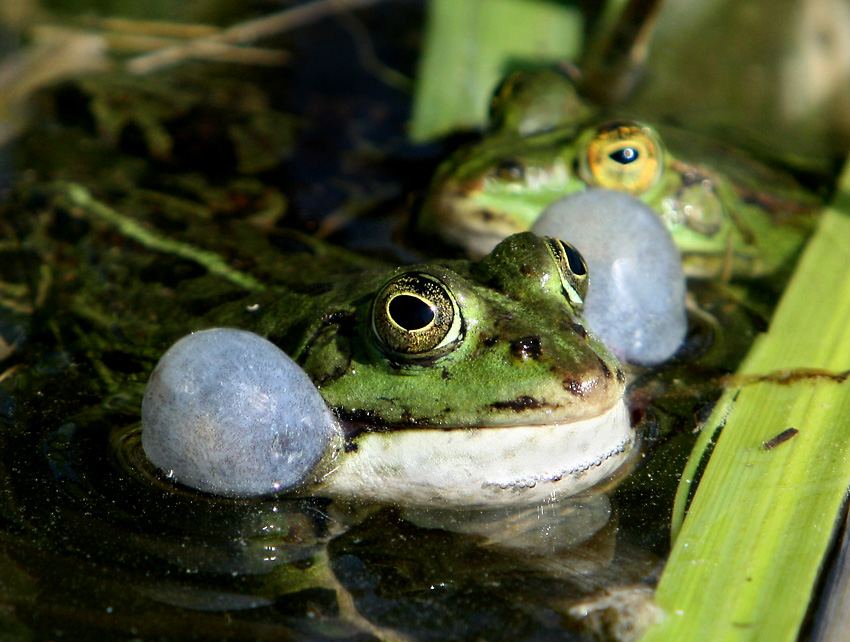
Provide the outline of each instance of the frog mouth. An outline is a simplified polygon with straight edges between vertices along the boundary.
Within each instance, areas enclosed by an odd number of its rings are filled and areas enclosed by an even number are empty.
[[[454,429],[417,427],[381,432],[363,432],[353,440],[351,449],[337,454],[313,489],[317,494],[354,500],[415,506],[444,507],[502,507],[534,504],[583,492],[610,478],[634,460],[638,440],[623,399],[596,417],[566,423]]]

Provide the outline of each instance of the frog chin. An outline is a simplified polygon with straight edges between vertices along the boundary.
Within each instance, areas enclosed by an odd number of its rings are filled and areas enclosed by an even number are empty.
[[[348,452],[340,453],[312,488],[311,493],[344,499],[414,506],[441,507],[502,507],[535,504],[583,492],[611,478],[635,459],[637,439],[624,401],[620,400],[610,409],[595,417],[566,423],[477,428],[412,428],[381,432],[364,432],[357,436]]]

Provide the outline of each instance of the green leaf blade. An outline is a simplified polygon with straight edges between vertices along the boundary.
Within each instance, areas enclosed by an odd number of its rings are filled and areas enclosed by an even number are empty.
[[[834,206],[826,211],[777,310],[769,332],[757,341],[741,368],[739,385],[723,395],[705,429],[710,434],[726,419],[655,596],[667,616],[644,635],[643,642],[715,640],[796,640],[850,483],[850,384],[843,375],[850,367],[850,216]],[[790,427],[798,431],[793,437],[768,449],[764,445]],[[811,369],[809,375],[783,376],[793,369]],[[850,172],[841,184],[850,186]]]

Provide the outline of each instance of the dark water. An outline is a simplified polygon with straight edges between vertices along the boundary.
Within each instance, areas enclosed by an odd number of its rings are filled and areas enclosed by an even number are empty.
[[[613,583],[629,585],[651,579],[658,559],[617,534],[617,518],[604,501],[534,507],[525,515],[513,513],[482,519],[482,513],[418,515],[391,508],[334,506],[318,498],[239,501],[204,496],[173,485],[150,466],[139,447],[139,423],[126,423],[133,409],[96,406],[70,416],[21,412],[5,422],[2,440],[2,558],[4,639],[152,639],[370,639],[375,635],[426,640],[470,639],[527,640],[579,639],[565,615],[570,604]]]
[[[380,506],[340,506],[323,499],[287,497],[238,501],[205,496],[174,485],[149,465],[140,448],[139,405],[145,379],[167,343],[168,328],[233,296],[225,280],[210,285],[196,262],[151,247],[69,203],[56,180],[77,182],[154,233],[218,252],[237,268],[267,279],[301,247],[280,229],[317,230],[355,247],[368,238],[385,249],[410,190],[422,189],[442,150],[408,146],[402,133],[408,106],[407,94],[380,81],[358,61],[349,25],[331,20],[293,34],[287,41],[296,61],[272,82],[270,71],[244,73],[263,88],[270,109],[296,115],[289,141],[274,159],[248,175],[238,173],[240,142],[227,128],[251,119],[230,104],[197,106],[163,122],[176,144],[168,156],[157,156],[140,121],[132,121],[115,137],[104,137],[93,110],[101,95],[86,83],[67,83],[37,96],[34,126],[16,145],[17,163],[0,221],[0,335],[4,352],[0,367],[0,640],[74,640],[586,640],[570,607],[607,589],[651,586],[666,553],[671,495],[690,445],[694,414],[716,391],[716,384],[701,388],[694,381],[712,381],[718,365],[679,371],[680,363],[633,380],[634,417],[645,426],[648,458],[612,496],[536,507],[514,514],[479,513],[427,514]],[[394,35],[376,39],[377,53],[412,74],[422,17],[421,3],[388,3],[378,12],[362,16],[371,33]],[[164,91],[192,90],[191,72],[166,79]],[[327,224],[362,211],[369,213],[355,225]],[[696,330],[689,341],[699,353],[705,333]],[[262,217],[288,199],[272,223]],[[738,338],[744,346],[756,328],[749,326]],[[134,95],[118,81],[118,96]],[[217,68],[217,82],[234,74]]]
[[[23,241],[7,253],[2,282],[22,285],[18,314],[4,306],[3,336],[12,347],[0,387],[0,515],[3,623],[10,639],[108,639],[207,640],[304,639],[531,640],[584,639],[570,610],[577,602],[611,588],[651,586],[667,548],[669,513],[677,475],[691,446],[694,411],[705,403],[703,391],[687,383],[713,376],[694,367],[691,380],[676,365],[633,379],[632,406],[646,436],[647,460],[609,499],[604,494],[507,512],[414,512],[394,507],[337,505],[320,498],[220,499],[176,486],[150,465],[140,447],[139,407],[145,379],[180,323],[231,297],[234,286],[200,272],[184,259],[153,251],[92,216],[76,216],[53,185],[35,184],[7,204],[6,219]],[[280,233],[264,236],[237,216],[196,230],[192,219],[169,236],[187,242],[196,234],[227,251],[235,239],[242,251],[230,254],[236,265],[254,261],[257,274],[268,274],[264,261],[286,261],[296,270],[305,245],[284,242]],[[308,255],[327,269],[340,257]],[[129,208],[136,192],[112,195]],[[697,332],[690,338],[696,350],[702,340]],[[152,230],[153,213],[141,220]]]
[[[390,507],[336,505],[320,498],[220,499],[176,486],[150,465],[140,447],[139,407],[146,378],[174,331],[168,327],[230,297],[234,287],[195,269],[186,260],[148,249],[93,217],[76,217],[51,185],[36,184],[7,203],[5,220],[22,241],[6,254],[1,276],[9,292],[21,296],[4,301],[2,331],[10,350],[0,384],[0,522],[4,635],[13,640],[68,639],[304,639],[580,639],[568,610],[576,601],[612,586],[643,586],[652,582],[667,544],[666,521],[677,468],[689,450],[687,441],[660,458],[672,471],[644,467],[611,502],[603,495],[507,512],[412,512]],[[232,258],[238,264],[253,256],[259,273],[265,273],[264,260],[286,259],[295,269],[304,249],[273,234],[264,238],[238,218],[219,220],[220,234],[204,225],[205,247],[253,235]],[[187,241],[195,232],[191,221],[170,237]],[[114,196],[128,205],[136,192]],[[339,257],[326,256],[324,271]]]

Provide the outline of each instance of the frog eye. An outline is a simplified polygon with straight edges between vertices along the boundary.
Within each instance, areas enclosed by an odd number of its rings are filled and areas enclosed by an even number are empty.
[[[386,348],[393,352],[412,357],[435,357],[451,350],[459,343],[463,335],[462,318],[455,298],[444,283],[435,276],[425,273],[406,273],[392,279],[381,289],[374,302],[372,318],[373,331]]]
[[[633,194],[641,194],[655,185],[659,180],[663,166],[663,151],[659,140],[650,128],[631,122],[618,122],[601,127],[587,145],[585,153],[580,160],[580,171],[584,179],[590,184],[605,188],[617,189]]]
[[[525,167],[521,161],[512,158],[501,160],[495,171],[496,177],[502,180],[509,181],[522,181],[525,177]]]
[[[566,297],[574,308],[579,309],[583,306],[588,286],[588,271],[586,263],[583,257],[575,247],[559,239],[552,237],[544,237],[548,248],[557,263],[563,289]]]

